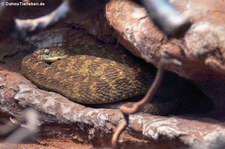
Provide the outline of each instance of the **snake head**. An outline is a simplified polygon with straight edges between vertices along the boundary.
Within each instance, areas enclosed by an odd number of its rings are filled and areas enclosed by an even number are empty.
[[[38,60],[43,61],[47,63],[53,63],[53,62],[64,58],[67,57],[69,52],[68,51],[68,50],[61,48],[42,48],[44,49],[39,49],[34,52],[33,55],[33,56],[37,58]]]

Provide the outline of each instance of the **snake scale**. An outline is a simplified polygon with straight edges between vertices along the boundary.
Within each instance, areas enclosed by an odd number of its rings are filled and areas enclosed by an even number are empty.
[[[108,104],[121,101],[145,94],[150,86],[155,76],[154,70],[151,66],[139,59],[122,51],[93,46],[85,46],[77,47],[71,46],[73,47],[59,48],[41,49],[37,50],[32,54],[25,56],[22,61],[21,68],[23,74],[30,80],[40,88],[59,93],[65,96],[71,100],[78,103],[92,105],[100,105],[105,104],[109,108],[117,108],[122,104]],[[166,115],[173,112],[175,108],[179,107],[184,108],[178,104],[182,101],[184,106],[190,103],[186,97],[181,97],[174,94],[173,90],[186,90],[179,86],[179,82],[178,80],[174,86],[170,81],[166,85],[166,91],[162,91],[166,98],[170,93],[171,97],[179,99],[179,101],[177,100],[166,102],[162,104],[149,103],[143,108],[144,112],[155,114]],[[125,101],[126,105],[130,105],[130,103]],[[194,105],[199,109],[198,104]]]

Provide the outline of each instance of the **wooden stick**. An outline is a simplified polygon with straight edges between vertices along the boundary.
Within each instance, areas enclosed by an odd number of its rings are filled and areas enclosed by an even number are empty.
[[[112,142],[112,147],[115,149],[119,148],[118,147],[118,141],[121,134],[125,129],[129,123],[129,114],[133,114],[135,113],[147,103],[151,101],[152,98],[156,92],[159,87],[161,83],[161,81],[163,77],[164,71],[163,66],[161,63],[160,65],[155,78],[151,86],[146,94],[143,99],[136,103],[132,105],[132,107],[121,106],[120,109],[123,115],[124,119],[124,121],[119,125],[117,129],[113,135],[111,142]]]

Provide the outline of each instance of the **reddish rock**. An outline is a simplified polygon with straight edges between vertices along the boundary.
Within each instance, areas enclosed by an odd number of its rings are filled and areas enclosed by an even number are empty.
[[[225,19],[224,11],[225,5],[224,1],[204,0],[197,2],[193,0],[175,0],[171,1],[179,10],[181,14],[188,17],[193,22],[192,26],[188,31],[184,38],[180,39],[176,39],[168,38],[157,29],[149,18],[144,8],[133,1],[125,0],[113,0],[106,6],[106,15],[110,25],[114,28],[121,43],[129,50],[136,55],[157,66],[159,66],[160,52],[166,52],[170,57],[179,61],[181,63],[170,63],[165,65],[166,69],[175,72],[184,77],[191,79],[200,79],[200,80],[209,78],[218,79],[224,79],[225,73],[225,41],[224,36],[225,28],[224,17]]]
[[[32,106],[35,109],[40,112],[40,121],[41,127],[40,131],[41,135],[39,140],[44,138],[53,139],[67,138],[68,141],[76,141],[84,143],[87,143],[98,146],[110,146],[110,141],[112,134],[116,127],[121,121],[123,119],[118,110],[102,109],[96,109],[85,107],[75,103],[56,93],[44,91],[39,89],[18,73],[1,70],[0,73],[0,84],[1,88],[0,101],[3,106],[0,107],[1,111],[7,112],[14,116],[19,114],[26,107]],[[211,148],[224,143],[225,133],[225,123],[214,120],[197,116],[182,116],[178,117],[174,116],[168,117],[154,116],[147,114],[139,113],[131,116],[131,123],[126,131],[122,136],[120,140],[120,144],[122,148],[129,148],[127,147],[137,148],[141,147],[146,148],[150,146],[154,148],[162,148],[166,147],[177,148],[191,147],[196,148]]]
[[[196,84],[206,95],[212,99],[215,105],[215,113],[222,113],[221,116],[224,116],[225,98],[225,94],[224,90],[225,86],[225,24],[224,20],[225,18],[225,2],[218,0],[203,0],[199,1],[189,0],[172,0],[171,3],[179,10],[181,14],[191,19],[192,25],[184,37],[180,39],[168,38],[161,32],[158,29],[149,18],[144,8],[133,1],[125,0],[112,0],[106,7],[106,16],[109,23],[114,29],[119,40],[127,49],[137,56],[141,57],[146,61],[153,64],[157,67],[160,61],[160,53],[165,52],[172,59],[174,59],[178,62],[165,64],[165,69],[172,71],[183,77],[193,80]]]

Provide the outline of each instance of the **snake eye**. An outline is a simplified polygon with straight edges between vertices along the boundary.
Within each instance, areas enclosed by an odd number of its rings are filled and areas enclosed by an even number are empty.
[[[44,49],[43,52],[43,54],[48,55],[50,54],[50,49]]]

